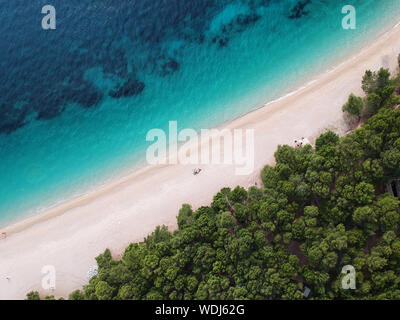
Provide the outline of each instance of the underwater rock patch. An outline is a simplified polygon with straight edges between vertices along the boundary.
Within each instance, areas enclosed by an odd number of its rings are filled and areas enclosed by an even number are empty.
[[[172,73],[178,70],[179,70],[179,64],[175,59],[169,58],[169,60],[165,63],[162,66],[162,73],[163,75],[167,75]]]
[[[305,8],[307,5],[311,3],[311,0],[304,0],[306,1],[302,1],[298,2],[296,6],[291,9],[291,12],[289,16],[290,19],[298,19],[305,15],[309,14],[309,11],[306,11]]]
[[[114,97],[112,98],[129,97],[134,96],[139,94],[143,91],[145,87],[144,83],[136,79],[130,79],[123,84],[123,85],[118,84],[116,88],[115,88],[109,92],[109,96]]]
[[[240,14],[235,17],[230,23],[224,25],[221,30],[221,34],[217,35],[212,38],[212,43],[218,44],[220,48],[228,45],[230,37],[235,33],[243,32],[248,26],[253,24],[259,20],[261,16],[255,13],[251,13],[249,14]]]
[[[23,126],[25,123],[25,118],[29,110],[25,109],[16,109],[12,107],[8,107],[5,105],[1,105],[0,108],[0,133],[7,134],[9,134]]]

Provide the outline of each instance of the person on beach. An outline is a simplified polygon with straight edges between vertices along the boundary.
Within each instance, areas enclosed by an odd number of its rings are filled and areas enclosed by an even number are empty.
[[[193,173],[194,175],[198,175],[201,171],[201,169],[199,168],[195,169],[194,169]]]
[[[307,145],[311,144],[309,140],[304,137],[302,137],[301,140],[294,140],[295,147],[298,148],[303,147]]]

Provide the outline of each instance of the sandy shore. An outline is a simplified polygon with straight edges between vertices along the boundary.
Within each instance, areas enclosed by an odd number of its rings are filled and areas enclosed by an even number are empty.
[[[273,163],[273,156],[278,144],[292,144],[295,138],[306,137],[313,142],[317,136],[328,128],[342,134],[346,131],[341,108],[351,92],[361,95],[360,80],[366,69],[390,68],[393,72],[397,67],[397,56],[400,51],[400,27],[396,27],[350,59],[332,71],[323,75],[315,82],[291,95],[270,104],[230,123],[225,127],[230,128],[255,129],[255,165],[253,173],[247,176],[235,175],[235,167],[230,165],[201,165],[203,170],[199,176],[192,176],[193,165],[155,166],[144,169],[89,195],[62,205],[39,216],[28,219],[2,230],[7,232],[8,237],[0,241],[0,299],[23,299],[28,291],[37,290],[43,294],[53,294],[66,297],[68,293],[87,283],[87,272],[95,263],[95,257],[109,247],[114,256],[119,257],[129,242],[140,241],[153,231],[155,226],[165,224],[171,229],[176,228],[176,216],[183,203],[190,203],[195,208],[210,203],[214,194],[226,186],[234,187],[238,185],[248,187],[260,182],[259,173],[264,165]],[[42,278],[42,266],[53,265],[56,270],[56,290],[52,292],[41,288]]]

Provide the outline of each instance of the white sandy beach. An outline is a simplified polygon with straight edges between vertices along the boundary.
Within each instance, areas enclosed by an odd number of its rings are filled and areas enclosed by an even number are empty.
[[[0,241],[0,299],[24,299],[28,291],[37,290],[43,295],[51,294],[67,297],[69,293],[87,283],[87,271],[94,265],[96,256],[109,248],[115,257],[119,257],[129,242],[139,241],[152,232],[157,225],[167,225],[172,231],[176,226],[176,218],[178,211],[183,203],[190,203],[194,209],[210,203],[214,194],[224,187],[260,185],[259,172],[265,164],[272,164],[274,160],[273,155],[279,144],[292,144],[295,138],[305,137],[313,142],[318,135],[329,128],[343,135],[346,129],[341,108],[351,92],[361,95],[361,79],[366,69],[376,70],[382,67],[389,68],[393,71],[397,70],[397,56],[400,52],[400,25],[393,29],[332,71],[323,75],[315,82],[291,95],[270,104],[230,123],[225,127],[230,128],[255,129],[255,165],[254,172],[248,176],[235,175],[235,167],[230,165],[200,165],[203,170],[199,176],[192,176],[193,165],[154,166],[128,176],[96,192],[62,205],[36,217],[31,218],[1,230],[7,232],[7,238]],[[53,265],[56,270],[56,288],[54,292],[41,289],[42,273],[42,266]]]

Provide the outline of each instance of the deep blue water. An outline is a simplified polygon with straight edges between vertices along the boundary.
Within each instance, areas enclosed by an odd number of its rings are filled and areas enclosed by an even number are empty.
[[[329,0],[135,0],[8,0],[0,0],[0,221],[7,222],[32,214],[82,193],[122,174],[128,168],[135,169],[143,165],[146,132],[153,128],[167,128],[169,120],[178,120],[179,127],[208,128],[242,115],[312,79],[317,74],[338,62],[368,39],[386,30],[400,19],[400,0],[352,0],[357,12],[357,30],[341,29],[341,9],[349,1]],[[44,31],[41,26],[41,8],[48,3],[56,8],[57,29]]]

